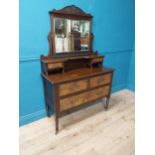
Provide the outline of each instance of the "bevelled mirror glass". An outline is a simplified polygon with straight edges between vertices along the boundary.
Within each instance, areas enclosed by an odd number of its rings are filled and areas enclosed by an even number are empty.
[[[54,31],[55,49],[55,53],[61,53],[78,52],[87,52],[89,51],[90,37],[90,22],[91,21],[87,20],[67,19],[67,18],[54,17]]]

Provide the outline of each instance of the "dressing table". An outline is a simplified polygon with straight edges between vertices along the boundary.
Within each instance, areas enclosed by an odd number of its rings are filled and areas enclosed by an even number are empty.
[[[51,26],[51,31],[48,36],[49,44],[49,49],[48,56],[41,55],[40,59],[41,63],[41,74],[43,81],[45,101],[47,116],[50,117],[53,110],[55,114],[55,130],[57,134],[59,130],[59,118],[71,112],[73,112],[81,108],[86,106],[91,105],[92,102],[106,98],[106,102],[104,104],[105,109],[109,108],[108,107],[112,84],[113,70],[114,69],[103,67],[104,56],[100,56],[97,51],[94,53],[92,45],[93,39],[93,35],[91,30],[92,26],[92,15],[85,13],[83,10],[73,5],[72,6],[68,6],[60,10],[53,10],[49,12],[50,16]]]

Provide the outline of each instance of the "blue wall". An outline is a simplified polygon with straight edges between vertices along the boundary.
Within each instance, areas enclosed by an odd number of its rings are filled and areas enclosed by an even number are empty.
[[[136,53],[132,52],[131,56],[129,69],[128,76],[127,86],[128,88],[129,89],[133,91],[135,91],[135,54]]]
[[[39,0],[20,0],[20,19],[19,23],[20,28],[19,33],[20,31],[19,42],[20,40],[19,55],[20,59],[19,59],[20,93],[19,104],[20,102],[20,126],[36,120],[45,116],[45,111],[42,81],[40,75],[40,67],[39,56],[42,54],[47,55],[48,51],[48,45],[47,36],[50,30],[50,22],[49,18],[48,11],[54,9],[60,9],[65,6],[74,4],[80,7],[85,11],[90,13],[94,16],[93,21],[93,32],[95,36],[94,41],[94,50],[98,50],[100,54],[105,55],[105,59],[104,66],[114,67],[115,71],[113,85],[113,92],[126,88],[133,90],[134,86],[134,75],[133,71],[134,65],[134,55],[133,51],[134,39],[134,0],[78,0],[45,0],[47,1]]]

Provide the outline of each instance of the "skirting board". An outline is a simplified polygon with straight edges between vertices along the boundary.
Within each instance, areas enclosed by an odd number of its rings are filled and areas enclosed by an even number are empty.
[[[127,89],[131,90],[131,91],[135,92],[135,86],[133,84],[129,83],[127,85]]]
[[[41,110],[36,112],[23,116],[22,115],[19,119],[19,126],[22,126],[27,124],[38,120],[47,116],[46,115],[45,109],[43,109]]]

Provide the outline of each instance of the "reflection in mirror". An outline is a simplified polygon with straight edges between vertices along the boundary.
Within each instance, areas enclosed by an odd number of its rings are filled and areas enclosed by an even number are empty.
[[[72,52],[75,51],[88,51],[89,49],[89,44],[90,22],[85,20],[74,20],[62,18],[55,18],[55,25],[54,23],[55,31],[55,43],[56,53]]]

